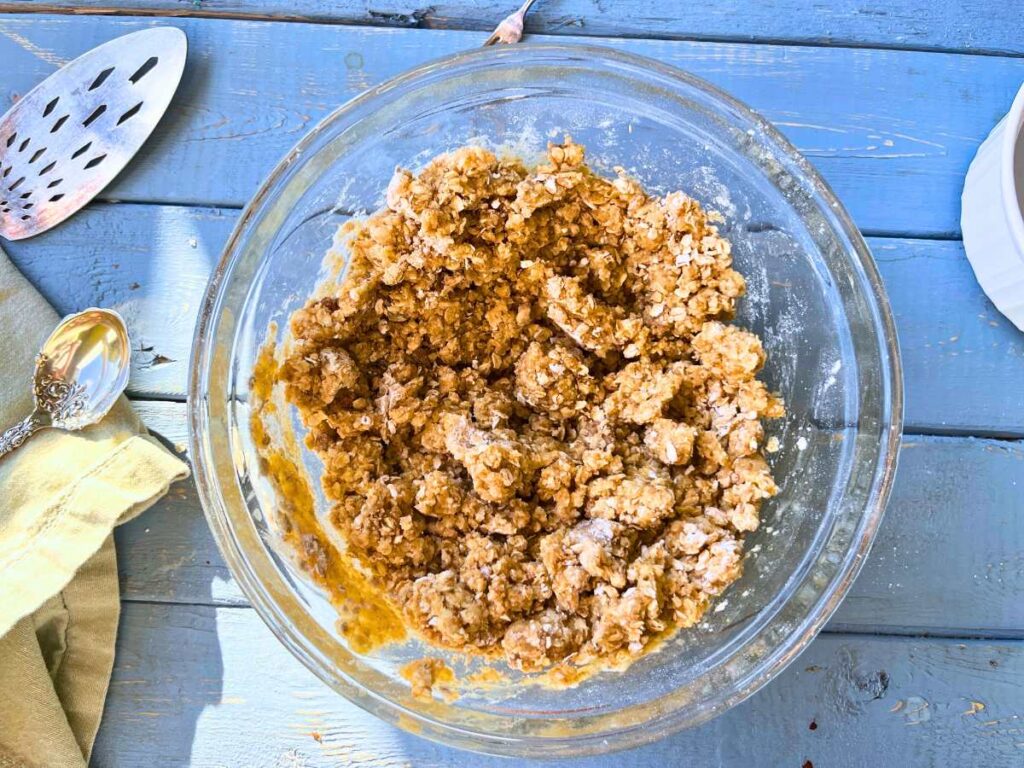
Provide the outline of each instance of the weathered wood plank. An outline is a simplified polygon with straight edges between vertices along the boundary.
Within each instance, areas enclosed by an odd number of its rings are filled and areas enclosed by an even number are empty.
[[[556,38],[566,44],[599,42],[682,67],[717,84],[763,112],[820,168],[863,229],[872,233],[950,235],[959,231],[959,192],[963,175],[976,147],[1006,109],[1024,77],[1024,59],[881,50],[567,37]],[[479,33],[293,24],[282,35],[274,24],[206,19],[174,19],[190,36],[190,57],[184,80],[170,111],[140,155],[105,194],[108,199],[241,206],[280,157],[329,110],[372,85],[429,59],[480,45]],[[0,17],[0,58],[5,64],[3,92],[9,100],[26,91],[62,62],[107,39],[155,22],[98,16],[31,15]]]
[[[13,261],[61,313],[69,313],[91,305],[113,307],[126,318],[133,343],[131,391],[138,394],[183,397],[192,335],[200,303],[210,274],[237,217],[237,211],[159,206],[93,205],[64,225],[32,241],[5,244]]]
[[[738,0],[722,0],[708,4],[669,4],[652,0],[619,0],[609,3],[586,0],[542,0],[527,17],[526,33],[717,40],[774,41],[1024,54],[1021,19],[1012,3],[993,3],[988,0],[939,0],[900,0],[879,4],[858,0],[834,0],[828,3],[811,3],[806,0],[765,0],[755,3]],[[489,30],[518,4],[512,0],[433,0],[429,3],[406,0],[382,0],[370,3],[360,0],[205,0],[187,3],[177,0],[20,0],[0,3],[0,12],[46,12],[92,14],[133,14],[303,21],[413,28]]]
[[[190,348],[198,311],[209,278],[239,213],[234,210],[225,210],[153,206],[93,204],[60,227],[32,240],[4,244],[5,251],[34,285],[63,315],[92,306],[112,307],[122,314],[128,325],[133,348],[130,391],[137,394],[184,398]]]
[[[1024,519],[1024,443],[956,438],[922,437],[905,440],[892,499],[868,562],[829,627],[834,630],[1002,636],[1024,635],[1024,532],[1019,520]],[[170,496],[137,520],[117,530],[123,599],[222,605],[247,604],[216,549],[191,480],[177,485]],[[186,440],[183,404],[137,402],[136,406],[149,426],[183,451]]]
[[[869,238],[868,242],[883,278],[895,318],[904,367],[906,431],[1020,436],[1024,402],[1024,389],[1018,383],[1024,380],[1024,335],[996,310],[980,288],[959,242]]]
[[[72,312],[93,304],[119,309],[128,320],[135,348],[130,391],[139,396],[183,397],[193,326],[208,277],[237,216],[237,211],[163,206],[93,205],[62,226],[38,238],[5,246],[15,262],[61,312]],[[873,239],[869,240],[885,279],[896,317],[906,371],[908,430],[1024,436],[1024,336],[996,311],[978,287],[958,242]]]
[[[1024,643],[823,635],[778,678],[747,701],[708,724],[636,750],[600,758],[536,764],[555,766],[674,766],[685,753],[687,765],[748,766],[752,764],[786,766],[901,765],[1013,765],[1022,755],[1021,719],[1024,715]],[[251,609],[125,604],[114,672],[92,764],[150,768],[158,754],[160,766],[363,766],[370,768],[477,766],[508,766],[509,762],[443,748],[390,727],[336,695],[300,665],[270,633]]]

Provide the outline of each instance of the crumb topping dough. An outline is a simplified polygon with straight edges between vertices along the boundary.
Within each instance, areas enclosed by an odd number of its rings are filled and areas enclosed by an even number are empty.
[[[532,170],[476,146],[438,156],[417,175],[399,169],[389,185],[385,209],[342,228],[351,258],[345,282],[316,296],[290,318],[294,345],[278,373],[309,431],[308,444],[324,462],[323,488],[333,505],[331,523],[410,627],[439,646],[502,656],[515,668],[532,671],[566,660],[583,664],[616,653],[640,653],[653,637],[673,627],[689,627],[741,572],[743,535],[758,526],[760,504],[778,491],[762,454],[764,419],[782,416],[783,404],[755,377],[766,359],[759,337],[729,323],[745,281],[731,266],[730,246],[697,201],[679,192],[653,197],[621,171],[611,181],[590,172],[581,146],[568,142],[549,147],[547,161]]]

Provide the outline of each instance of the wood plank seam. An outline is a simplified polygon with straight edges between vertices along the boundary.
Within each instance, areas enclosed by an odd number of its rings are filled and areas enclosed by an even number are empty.
[[[427,5],[409,12],[378,11],[368,7],[364,16],[356,18],[313,14],[242,12],[195,5],[179,9],[164,6],[153,8],[126,2],[122,5],[76,7],[57,3],[32,4],[0,2],[0,14],[35,14],[89,16],[119,16],[129,18],[189,18],[277,23],[296,23],[320,25],[394,29],[424,29],[489,33],[502,18],[496,15],[493,23],[464,18],[452,20],[433,17],[434,6]],[[808,47],[904,51],[1014,58],[1024,58],[1024,52],[997,48],[973,47],[969,49],[938,45],[888,43],[877,40],[866,42],[836,36],[798,37],[684,33],[671,33],[653,27],[641,33],[628,31],[615,35],[615,39],[750,44],[784,46],[798,45]],[[583,21],[567,19],[557,23],[540,24],[528,16],[525,35],[569,35],[598,38],[609,36],[603,32],[590,33]]]
[[[220,211],[241,213],[246,206],[231,203],[205,204],[198,202],[193,203],[174,200],[166,200],[158,198],[146,199],[138,199],[133,197],[130,201],[124,201],[114,196],[106,196],[101,192],[94,200],[94,204],[102,203],[108,205],[125,204],[156,207],[174,207],[186,209],[194,208],[198,206],[214,208]],[[927,240],[938,242],[962,242],[961,232],[952,230],[939,232],[931,231],[892,230],[872,228],[864,228],[859,230],[863,238]]]
[[[890,627],[868,627],[841,623],[833,625],[828,623],[821,629],[820,634],[833,636],[894,638],[899,639],[936,639],[977,641],[982,642],[1024,642],[1024,631],[994,631],[965,628],[961,632],[955,628],[937,630],[932,628],[908,627],[904,630]],[[249,603],[230,603],[194,600],[186,601],[167,599],[138,598],[127,595],[121,597],[122,606],[133,605],[170,606],[204,608],[227,609],[237,611],[255,611]]]
[[[868,636],[877,637],[933,639],[951,639],[989,641],[1024,642],[1024,630],[1016,631],[998,631],[963,629],[962,631],[953,629],[941,630],[919,627],[909,627],[898,631],[890,627],[882,628],[865,628],[840,622],[833,625],[828,623],[822,630],[820,634],[841,635],[856,637]],[[126,600],[122,602],[133,602]]]
[[[975,438],[1008,443],[1014,445],[1024,445],[1021,441],[1024,437],[1024,429],[1016,432],[1005,430],[987,430],[975,427],[966,430],[962,429],[933,427],[911,425],[903,430],[902,435],[907,438],[923,437]],[[150,403],[187,403],[187,395],[138,393],[130,391],[125,394],[131,402],[143,405]]]

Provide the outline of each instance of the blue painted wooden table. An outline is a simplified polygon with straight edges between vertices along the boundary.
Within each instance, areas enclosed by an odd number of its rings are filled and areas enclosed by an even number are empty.
[[[683,67],[735,94],[771,119],[824,172],[868,238],[889,290],[905,358],[907,434],[892,502],[866,568],[824,633],[785,673],[741,706],[703,727],[635,751],[586,763],[608,766],[1023,765],[1024,747],[1024,336],[997,313],[975,284],[959,239],[959,194],[967,163],[1024,78],[1024,17],[1018,3],[999,0],[719,0],[678,4],[664,0],[541,0],[528,25],[528,33],[620,47]],[[81,215],[41,238],[9,247],[13,260],[63,313],[98,304],[117,308],[128,319],[135,343],[130,395],[151,428],[184,454],[184,388],[191,331],[204,285],[240,209],[278,158],[325,113],[367,87],[422,61],[480,44],[483,34],[515,4],[496,0],[370,0],[97,0],[0,2],[0,97],[11,102],[64,62],[99,43],[145,25],[174,23],[189,34],[189,66],[171,113],[128,171]],[[250,609],[211,540],[192,484],[182,482],[164,501],[117,533],[123,604],[116,668],[93,760],[96,766],[428,766],[508,764],[442,748],[384,725],[335,695],[290,657]]]

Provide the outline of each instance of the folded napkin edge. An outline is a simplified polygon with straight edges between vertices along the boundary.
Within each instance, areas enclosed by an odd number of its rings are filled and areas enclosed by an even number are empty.
[[[66,587],[82,564],[97,552],[114,527],[135,517],[164,495],[172,483],[190,475],[187,465],[168,451],[149,434],[135,434],[118,444],[110,453],[81,476],[61,496],[47,501],[35,517],[45,521],[11,549],[16,552],[0,566],[5,578],[0,583],[0,636],[4,635],[21,618],[33,612],[49,598]]]

